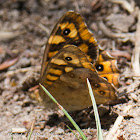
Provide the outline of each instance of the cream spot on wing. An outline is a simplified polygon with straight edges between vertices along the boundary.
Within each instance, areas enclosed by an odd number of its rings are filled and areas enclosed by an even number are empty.
[[[69,72],[73,70],[73,68],[71,67],[66,67],[65,70],[65,72]]]
[[[53,51],[55,52],[49,52],[48,54],[49,59],[50,58],[55,55],[58,51]]]
[[[60,77],[55,76],[51,76],[49,73],[46,77],[48,79],[52,81],[54,81],[58,79]]]
[[[49,72],[47,72],[53,74],[58,75],[62,75],[62,71],[57,69],[50,68]]]
[[[95,71],[90,62],[82,62],[83,67],[84,67],[93,71]]]
[[[89,40],[89,42],[94,44],[97,45],[97,43],[94,37],[92,35]]]
[[[87,45],[83,43],[84,44],[82,44],[79,46],[80,50],[86,53],[88,52],[88,46]]]
[[[76,28],[74,24],[73,23],[65,22],[67,23],[60,24],[60,27],[62,31],[66,29],[69,29],[70,31],[70,32],[67,36],[71,38],[73,38],[77,37],[77,33],[78,33]]]
[[[67,64],[64,60],[60,59],[57,59],[55,58],[51,60],[51,63],[59,65],[67,65]]]
[[[80,34],[81,38],[84,40],[88,40],[91,36],[91,35],[87,29],[85,29],[81,31]]]
[[[69,23],[67,22],[65,23],[63,23],[59,25],[62,31],[64,29],[68,26]]]
[[[53,83],[54,82],[47,81],[43,82],[48,85],[52,85]]]
[[[48,39],[48,44],[58,44],[66,41],[63,37],[59,35],[54,35],[56,36],[50,36],[49,41]]]

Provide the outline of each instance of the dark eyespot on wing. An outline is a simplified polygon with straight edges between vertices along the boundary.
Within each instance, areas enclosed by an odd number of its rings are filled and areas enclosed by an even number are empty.
[[[99,86],[101,85],[96,83],[93,85],[97,88],[101,87]]]
[[[105,95],[105,92],[104,91],[100,91],[101,96],[102,95]]]
[[[70,33],[70,29],[66,28],[67,29],[64,29],[63,33],[64,35],[68,35]]]
[[[103,71],[104,70],[104,66],[101,64],[97,64],[96,67],[97,71]]]
[[[90,84],[92,84],[92,86],[96,87],[94,88],[99,88],[100,86],[100,84],[99,84],[94,81],[90,79],[89,80]]]
[[[65,57],[65,60],[70,61],[73,59],[70,57]]]

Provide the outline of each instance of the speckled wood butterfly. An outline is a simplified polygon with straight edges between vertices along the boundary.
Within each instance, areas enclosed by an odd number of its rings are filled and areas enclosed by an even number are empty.
[[[91,106],[91,102],[87,87],[86,80],[88,78],[91,84],[97,104],[105,104],[117,99],[116,90],[114,86],[118,87],[118,78],[119,74],[116,65],[116,60],[112,57],[105,51],[100,48],[99,47],[92,33],[88,29],[82,17],[78,14],[72,11],[69,11],[62,16],[54,28],[48,40],[45,50],[43,58],[41,74],[40,83],[48,89],[48,90],[64,108],[70,111],[78,110],[86,108]],[[54,109],[55,105],[44,92],[41,88],[40,91],[40,96],[42,100],[41,102],[49,109]]]

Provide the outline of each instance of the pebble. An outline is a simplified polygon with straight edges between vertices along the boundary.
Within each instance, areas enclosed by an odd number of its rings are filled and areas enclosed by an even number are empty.
[[[62,128],[58,128],[55,132],[55,134],[64,134],[64,130]]]
[[[16,105],[16,107],[15,105],[12,111],[13,114],[16,115],[20,113],[22,111],[21,106]]]
[[[27,129],[25,128],[12,128],[12,133],[23,133],[27,132]]]

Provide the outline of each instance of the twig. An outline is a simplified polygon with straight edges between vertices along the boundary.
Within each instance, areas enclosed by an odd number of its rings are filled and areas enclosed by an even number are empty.
[[[106,140],[114,140],[117,138],[114,138],[119,136],[117,135],[115,135],[119,129],[120,125],[122,122],[124,118],[123,116],[119,115],[116,120],[113,126],[110,130],[107,136],[106,135]],[[126,107],[123,112],[126,113],[133,107],[130,105]],[[119,133],[118,132],[118,134],[119,134]]]
[[[10,132],[15,133],[26,133],[27,131],[27,129],[25,128],[12,128],[12,131]]]
[[[48,36],[50,33],[49,29],[42,24],[40,23],[38,26],[44,31],[45,31]]]
[[[132,60],[132,66],[134,73],[135,76],[140,76],[140,38],[139,40],[140,36],[140,11],[139,9],[138,15],[138,19],[136,31],[135,36],[135,47],[133,51]]]
[[[36,117],[32,122],[30,132],[28,138],[28,140],[30,140],[33,132],[34,126],[36,119]]]
[[[107,27],[101,20],[99,23],[99,27],[103,32],[103,33],[109,37],[114,39],[114,38],[123,40],[125,42],[129,40],[133,42],[134,42],[134,39],[135,33],[114,33],[108,28]]]
[[[109,0],[110,2],[122,5],[122,7],[130,13],[133,13],[134,11],[134,3],[129,3],[128,1],[124,0]]]
[[[0,41],[3,41],[13,39],[17,37],[22,34],[24,33],[22,32],[12,32],[4,31],[0,31]]]

